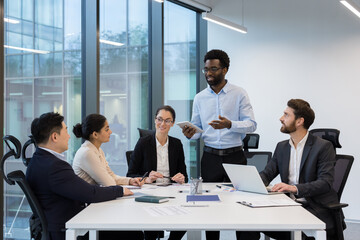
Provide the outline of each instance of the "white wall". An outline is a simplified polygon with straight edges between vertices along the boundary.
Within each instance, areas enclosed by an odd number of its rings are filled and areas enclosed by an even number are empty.
[[[337,0],[245,0],[245,25],[248,29],[248,34],[242,34],[211,23],[208,24],[208,49],[218,48],[228,52],[231,61],[227,79],[232,82],[246,89],[250,97],[258,124],[257,131],[261,136],[259,149],[273,151],[277,142],[289,137],[279,132],[280,124],[279,120],[289,98],[302,98],[309,101],[316,114],[316,118],[312,128],[336,128],[341,131],[340,142],[343,147],[338,153],[354,155],[355,161],[341,201],[349,203],[349,207],[345,209],[346,219],[360,220],[360,170],[359,166],[360,154],[360,107],[360,19],[350,12]],[[213,14],[241,24],[241,0],[202,0],[203,3],[213,6]]]

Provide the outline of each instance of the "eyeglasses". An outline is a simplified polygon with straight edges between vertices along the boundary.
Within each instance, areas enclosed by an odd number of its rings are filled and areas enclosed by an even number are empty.
[[[162,119],[164,118],[158,117],[156,118],[155,119],[156,123],[160,123],[160,124],[164,122],[165,122],[166,125],[169,125],[174,122],[170,119],[164,119],[166,120]]]
[[[221,69],[223,69],[223,67],[218,68],[216,67],[213,67],[209,68],[203,68],[202,71],[204,74],[210,71],[212,73],[214,73]]]

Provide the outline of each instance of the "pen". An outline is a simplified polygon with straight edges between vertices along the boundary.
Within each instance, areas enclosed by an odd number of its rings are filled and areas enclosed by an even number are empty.
[[[141,183],[143,181],[148,174],[150,172],[145,172],[145,173],[142,177],[140,181]]]
[[[216,187],[221,188],[223,187],[219,185],[215,185],[217,186]]]

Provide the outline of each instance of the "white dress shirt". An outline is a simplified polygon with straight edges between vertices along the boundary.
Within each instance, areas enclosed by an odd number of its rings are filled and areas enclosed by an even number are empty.
[[[122,185],[128,185],[130,178],[118,176],[111,170],[105,158],[105,154],[101,148],[97,149],[91,142],[86,140],[78,150],[75,155],[73,163],[73,168],[76,174],[84,180],[91,184],[95,184],[103,186]]]
[[[309,134],[307,131],[307,133],[301,141],[297,144],[296,149],[291,139],[290,137],[289,143],[291,147],[290,157],[289,168],[289,184],[292,185],[298,184],[299,182],[300,166],[304,148],[306,142]]]
[[[156,141],[157,159],[157,169],[156,171],[168,177],[170,176],[169,162],[168,151],[169,140],[167,137],[167,140],[165,144],[163,145],[160,144],[156,137],[155,136]],[[169,178],[159,178],[155,181],[158,183],[169,183],[171,182]]]

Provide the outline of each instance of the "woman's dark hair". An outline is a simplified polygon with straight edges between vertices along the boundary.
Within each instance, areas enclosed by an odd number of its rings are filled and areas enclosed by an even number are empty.
[[[48,142],[50,136],[53,132],[57,132],[59,135],[62,128],[63,128],[62,123],[64,121],[64,117],[57,113],[51,112],[50,112],[42,114],[39,118],[35,118],[32,122],[31,127],[31,133],[34,139],[37,144],[44,144]]]
[[[156,117],[161,110],[164,110],[170,112],[172,116],[174,122],[175,122],[175,118],[176,116],[175,111],[172,107],[168,105],[164,105],[164,106],[159,107],[156,112],[155,117],[156,119]]]
[[[94,132],[100,132],[100,130],[104,127],[106,119],[103,115],[97,114],[90,114],[83,120],[81,124],[80,123],[76,124],[73,128],[73,132],[77,138],[82,138],[86,140],[90,140],[90,135]]]

